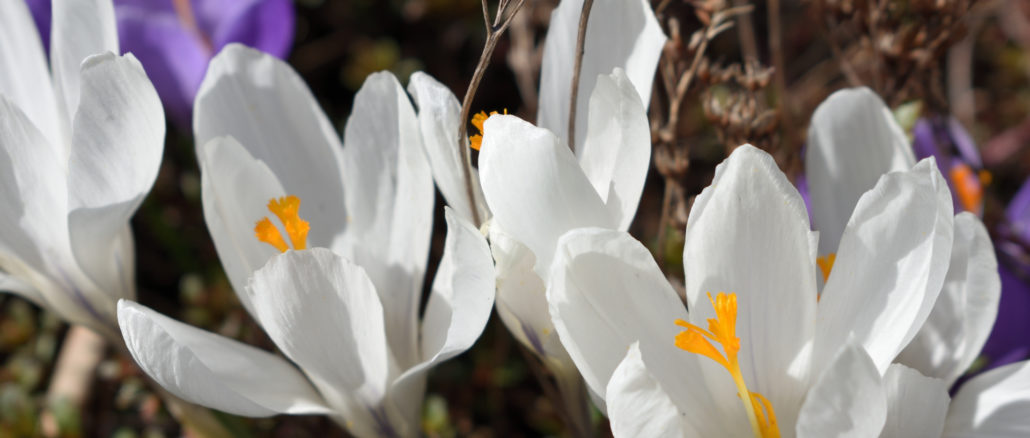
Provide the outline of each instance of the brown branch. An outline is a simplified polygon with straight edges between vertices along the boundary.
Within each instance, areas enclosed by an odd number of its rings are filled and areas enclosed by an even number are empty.
[[[577,42],[575,54],[575,61],[571,86],[571,91],[568,124],[568,147],[575,153],[575,124],[580,76],[585,48],[585,41],[588,22],[593,3],[593,0],[584,0],[581,12],[577,36]]]
[[[493,25],[490,24],[486,0],[482,0],[484,19],[487,31],[487,37],[485,45],[463,100],[458,129],[458,146],[461,152],[463,160],[463,174],[473,222],[476,227],[480,226],[482,222],[479,213],[473,185],[471,155],[467,141],[467,132],[466,125],[471,108],[472,101],[483,77],[493,52],[500,38],[511,23],[512,19],[524,4],[526,0],[519,0],[509,12],[507,7],[510,0],[501,0]]]

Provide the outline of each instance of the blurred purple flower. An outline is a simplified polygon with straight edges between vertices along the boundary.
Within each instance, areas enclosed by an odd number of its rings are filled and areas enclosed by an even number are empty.
[[[982,351],[988,361],[987,368],[994,368],[1030,357],[1030,318],[1025,317],[1030,313],[1030,180],[1028,180],[1007,207],[1005,219],[996,226],[992,235],[999,260],[999,270],[1002,286],[999,308],[995,324]],[[913,149],[919,159],[934,155],[939,167],[946,176],[955,202],[956,211],[963,209],[979,215],[983,215],[983,187],[990,182],[990,175],[982,170],[982,162],[976,146],[967,131],[952,117],[934,116],[918,120],[913,129]]]
[[[249,46],[284,59],[292,45],[295,13],[292,0],[114,0],[120,43],[122,53],[131,52],[139,59],[156,88],[169,116],[181,127],[186,128],[190,125],[193,101],[211,58],[227,44],[235,42]],[[27,0],[45,43],[48,47],[50,21],[50,0]]]
[[[989,174],[982,170],[982,162],[976,147],[971,137],[958,121],[952,117],[932,116],[919,119],[913,127],[913,149],[918,160],[931,156],[935,156],[939,168],[947,178],[955,205],[955,211],[969,211],[981,217],[983,212],[983,187],[989,179]]]

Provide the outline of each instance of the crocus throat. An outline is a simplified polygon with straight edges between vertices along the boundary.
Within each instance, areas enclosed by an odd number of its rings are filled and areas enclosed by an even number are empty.
[[[740,347],[740,339],[735,334],[735,325],[737,313],[737,299],[734,293],[727,294],[719,292],[714,300],[709,292],[708,297],[716,313],[716,319],[708,319],[708,330],[679,319],[675,320],[676,325],[687,328],[675,337],[675,345],[683,350],[708,357],[728,370],[733,379],[738,391],[738,395],[744,405],[754,435],[759,438],[778,438],[780,435],[775,414],[771,402],[759,393],[748,391],[737,358]],[[724,353],[720,353],[710,341],[720,344]]]
[[[824,282],[828,279],[835,261],[836,253],[831,253],[825,256],[817,257],[816,261],[819,268],[823,277]]]
[[[306,249],[306,238],[310,228],[309,223],[298,216],[300,200],[297,196],[289,195],[281,198],[272,198],[266,207],[280,220],[287,234],[294,249],[299,250]],[[257,240],[270,244],[281,252],[285,252],[290,249],[278,228],[272,222],[267,216],[257,222],[254,230]]]
[[[478,151],[481,147],[482,141],[482,136],[484,133],[484,123],[490,116],[500,114],[496,111],[492,111],[488,115],[485,111],[481,111],[473,116],[471,122],[478,131],[479,133],[471,136],[469,139],[471,148]],[[508,115],[507,109],[503,109],[503,114]]]

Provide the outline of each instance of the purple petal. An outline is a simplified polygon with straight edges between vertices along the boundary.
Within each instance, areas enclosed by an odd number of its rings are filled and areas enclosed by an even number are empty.
[[[181,127],[189,127],[193,100],[205,72],[211,56],[197,36],[186,29],[175,14],[153,8],[143,8],[121,2],[116,10],[119,35],[123,52],[131,52],[138,58],[156,89],[170,117]]]
[[[295,11],[291,0],[241,0],[228,2],[223,0],[193,0],[194,11],[200,29],[209,36],[216,52],[229,43],[238,42],[283,59],[288,53],[293,41]]]
[[[51,22],[52,19],[51,0],[25,0],[30,10],[40,34],[44,48],[49,54],[49,45]]]
[[[1027,179],[1016,194],[1009,203],[1006,209],[1006,217],[1009,223],[1010,231],[1021,240],[1026,243],[1030,243],[1030,179]]]
[[[983,187],[979,172],[982,168],[982,163],[976,147],[968,133],[953,117],[933,116],[919,119],[913,128],[913,149],[917,157],[921,159],[931,156],[936,158],[938,166],[946,177],[951,190],[956,211],[966,210],[981,215],[983,207]]]
[[[1002,290],[997,318],[992,331],[984,347],[982,354],[988,358],[989,362],[988,369],[1025,359],[1030,355],[1030,318],[1026,317],[1030,314],[1030,285],[1027,278],[1023,277],[1004,263],[999,263],[999,270],[1002,286]],[[1030,267],[1024,265],[1023,272],[1030,272]]]

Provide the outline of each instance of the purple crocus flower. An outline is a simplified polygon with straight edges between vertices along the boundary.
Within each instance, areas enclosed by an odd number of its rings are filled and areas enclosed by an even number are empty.
[[[981,217],[983,212],[983,187],[990,176],[982,170],[982,162],[974,142],[971,137],[958,121],[952,117],[938,116],[919,118],[913,128],[913,149],[918,160],[934,155],[940,169],[947,179],[955,205],[955,211],[969,211]]]
[[[139,59],[157,90],[169,116],[182,128],[189,128],[193,101],[212,57],[228,44],[235,42],[250,46],[280,58],[286,57],[292,45],[294,26],[294,8],[292,0],[114,0],[120,43],[123,52],[131,52]],[[50,25],[50,0],[27,0],[47,46]]]
[[[1002,283],[1002,292],[998,316],[990,338],[984,348],[983,354],[990,360],[990,367],[1000,366],[1030,357],[1030,310],[1030,180],[1027,180],[1011,201],[1006,209],[1005,220],[995,228],[995,244],[999,257],[999,267]]]

